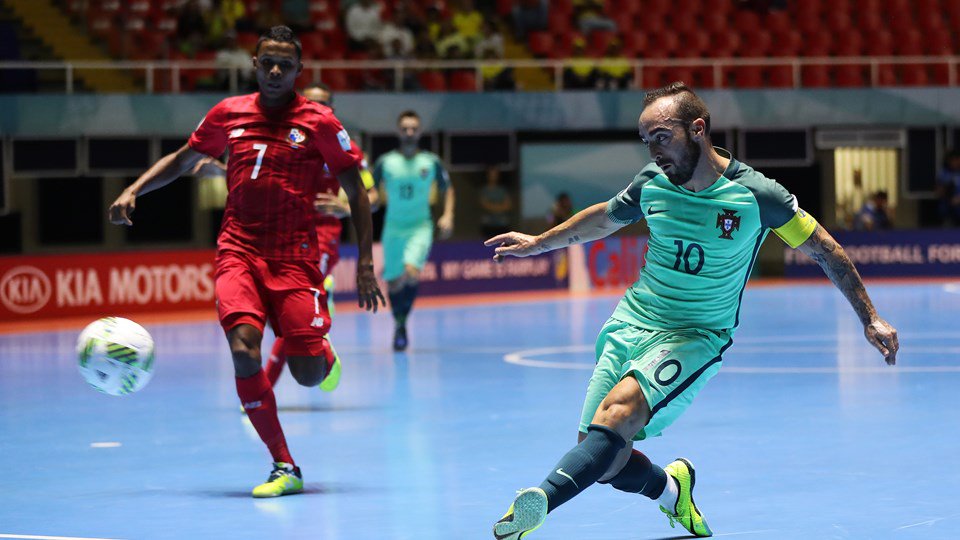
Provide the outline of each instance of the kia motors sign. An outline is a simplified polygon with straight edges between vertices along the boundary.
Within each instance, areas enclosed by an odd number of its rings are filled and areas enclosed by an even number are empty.
[[[114,253],[109,254],[20,257],[0,257],[0,322],[22,321],[88,315],[92,317],[208,308],[214,312],[214,250],[181,250],[171,251]]]

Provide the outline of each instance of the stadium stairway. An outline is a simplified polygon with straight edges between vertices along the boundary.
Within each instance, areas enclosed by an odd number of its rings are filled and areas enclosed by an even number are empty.
[[[49,46],[57,57],[67,60],[112,60],[90,41],[87,36],[74,27],[66,16],[47,0],[3,0],[18,18]],[[109,92],[132,93],[138,90],[131,74],[115,70],[81,70],[75,70],[76,76],[84,81],[86,86],[96,92]]]

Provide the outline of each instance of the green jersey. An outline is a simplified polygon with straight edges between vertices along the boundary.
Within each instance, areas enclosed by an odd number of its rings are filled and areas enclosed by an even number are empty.
[[[385,226],[408,228],[420,225],[426,222],[431,222],[430,203],[431,186],[436,182],[438,191],[444,192],[449,184],[449,177],[439,157],[431,152],[419,151],[412,158],[408,158],[401,152],[395,150],[387,153],[379,158],[374,168],[374,177],[376,184],[385,186],[387,205],[385,220]]]
[[[816,221],[799,208],[795,197],[782,186],[733,158],[720,178],[705,190],[693,192],[673,184],[656,164],[648,164],[624,190],[608,202],[606,212],[611,221],[623,224],[633,223],[646,218],[650,233],[645,260],[638,279],[628,290],[611,317],[646,329],[669,330],[685,328],[732,331],[738,326],[742,294],[761,245],[771,228],[793,248],[804,242],[816,229]],[[721,154],[730,156],[725,150],[717,149]]]

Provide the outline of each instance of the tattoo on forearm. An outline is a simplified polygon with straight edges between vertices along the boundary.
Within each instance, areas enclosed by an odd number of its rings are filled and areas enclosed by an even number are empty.
[[[829,278],[848,300],[862,323],[866,325],[875,317],[875,310],[864,287],[860,276],[852,262],[843,249],[827,234],[818,230],[814,234],[808,254],[815,260]]]

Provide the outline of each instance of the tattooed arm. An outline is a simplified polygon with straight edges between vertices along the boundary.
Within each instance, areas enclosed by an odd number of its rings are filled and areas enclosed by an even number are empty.
[[[826,275],[842,293],[851,305],[864,327],[864,333],[868,341],[883,354],[887,364],[894,365],[899,347],[896,329],[878,315],[865,289],[860,276],[853,264],[843,249],[829,233],[818,224],[814,232],[798,249],[818,263]]]
[[[537,236],[533,236],[515,232],[498,235],[485,241],[485,246],[497,246],[495,250],[495,259],[499,261],[506,255],[522,257],[543,253],[556,249],[603,238],[625,226],[608,219],[606,212],[607,203],[598,203],[576,214],[566,221]]]

